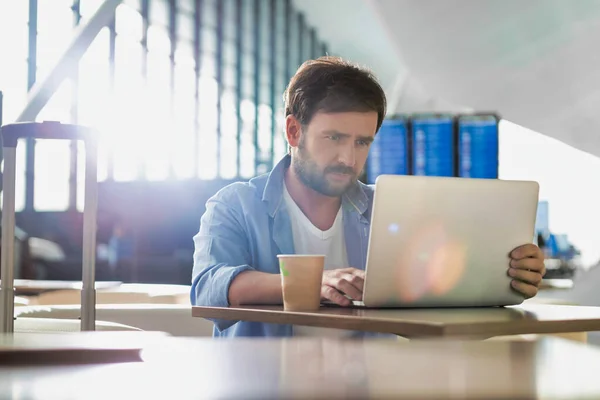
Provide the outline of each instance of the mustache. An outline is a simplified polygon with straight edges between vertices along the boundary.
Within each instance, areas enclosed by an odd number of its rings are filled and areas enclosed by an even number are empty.
[[[325,169],[325,173],[337,173],[341,174],[354,175],[354,170],[350,167],[340,165],[336,166],[332,166],[328,167]]]

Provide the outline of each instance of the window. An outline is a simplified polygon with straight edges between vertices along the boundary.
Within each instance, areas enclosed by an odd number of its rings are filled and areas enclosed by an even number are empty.
[[[36,80],[41,80],[49,73],[66,49],[70,42],[73,34],[74,22],[74,17],[71,8],[72,4],[72,0],[54,0],[52,1],[38,1],[37,38],[37,75]]]
[[[33,206],[37,211],[67,211],[69,203],[70,146],[70,141],[36,140],[35,145],[34,191]],[[38,2],[37,49],[37,69],[36,80],[43,80],[55,66],[71,40],[74,23],[70,0],[59,0],[51,3],[43,1]],[[65,80],[38,115],[36,121],[55,120],[66,123],[73,122],[71,112],[73,81]]]
[[[196,88],[195,63],[192,43],[179,43],[175,53],[174,79],[173,116],[173,129],[169,131],[172,133],[172,161],[174,173],[176,179],[189,179],[195,177],[194,165],[195,151],[195,94]]]
[[[208,0],[202,1],[126,0],[117,7],[113,24],[102,29],[79,62],[78,72],[64,82],[35,120],[56,120],[90,126],[98,132],[98,179],[118,181],[184,179],[245,179],[266,171],[286,152],[281,99],[285,85],[304,55],[292,47],[299,43],[310,43],[310,32],[305,23],[295,24],[300,18],[289,0]],[[57,0],[38,2],[37,24],[31,32],[37,45],[37,66],[30,65],[28,2],[0,3],[0,34],[12,41],[0,41],[0,53],[8,55],[0,65],[0,89],[4,94],[4,123],[14,119],[25,104],[29,77],[43,79],[52,69],[72,39],[77,23],[86,24],[102,4],[102,0]],[[37,140],[35,146],[33,181],[35,197],[25,191],[26,143],[19,144],[17,177],[17,210],[31,203],[36,211],[62,211],[83,206],[85,153],[82,144],[75,146],[68,142]],[[75,204],[69,204],[71,190],[76,190]],[[77,160],[76,171],[70,171],[73,156]],[[76,173],[76,185],[70,185],[70,175]],[[201,17],[196,27],[196,14]]]
[[[0,40],[0,52],[3,56],[0,65],[0,90],[3,94],[1,119],[3,124],[13,123],[26,103],[28,75],[28,66],[27,62],[28,52],[28,2],[24,1],[12,2],[0,1],[0,38],[10,38],[10,40]],[[26,150],[24,141],[20,141],[17,148],[15,210],[20,211],[25,207],[25,158]]]
[[[15,212],[22,211],[25,207],[25,167],[26,145],[24,140],[19,140],[16,151],[16,170],[15,193]],[[0,207],[1,209],[2,199],[4,192],[0,192]]]
[[[80,62],[79,67],[78,98],[78,123],[96,128],[100,135],[98,142],[98,178],[101,181],[108,178],[108,164],[110,143],[109,136],[112,128],[108,115],[112,104],[109,49],[110,33],[109,28],[103,28],[86,52]],[[78,205],[83,199],[83,176],[78,173],[78,180],[77,191]],[[78,153],[78,165],[80,170],[84,165],[84,153]]]
[[[34,209],[38,211],[67,211],[69,203],[70,146],[70,141],[62,140],[35,140],[35,149],[36,153],[34,175]],[[71,122],[70,109],[72,90],[72,81],[66,80],[59,88],[38,116],[37,121],[51,120]]]
[[[582,251],[582,261],[587,267],[600,261],[600,249],[597,242],[597,230],[600,225],[600,214],[597,209],[600,202],[600,184],[598,180],[600,173],[600,158],[576,149],[554,139],[505,120],[501,120],[499,127],[500,137],[499,146],[499,175],[500,179],[534,180],[540,183],[540,200],[549,202],[549,229],[556,234],[568,233],[570,241]]]
[[[168,178],[174,140],[167,140],[173,130],[173,124],[171,118],[171,62],[169,58],[171,44],[167,29],[156,25],[151,25],[148,31],[148,74],[146,83],[147,95],[145,99],[139,101],[146,101],[146,107],[142,107],[140,111],[151,116],[145,118],[140,114],[140,121],[146,120],[143,130],[138,130],[139,134],[137,138],[133,140],[132,154],[139,153],[139,157],[143,162],[144,173],[148,180],[163,180]]]

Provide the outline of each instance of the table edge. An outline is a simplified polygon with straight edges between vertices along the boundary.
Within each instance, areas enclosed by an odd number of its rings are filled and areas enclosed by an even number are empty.
[[[325,319],[331,314],[325,314],[305,312],[294,312],[278,310],[266,310],[231,307],[218,307],[192,306],[192,317],[198,317],[207,319],[242,320],[257,322],[282,324],[280,315],[284,314],[289,321],[285,323],[302,325],[383,333],[390,333],[410,337],[463,337],[476,336],[487,337],[526,334],[543,334],[600,331],[600,317],[587,319],[573,320],[562,319],[549,321],[529,320],[517,320],[502,322],[491,322],[483,323],[473,322],[460,324],[417,321],[389,321],[378,318],[341,315],[335,315],[335,324],[306,323],[306,318],[310,317],[314,320]],[[228,318],[223,318],[224,309],[229,316]]]
[[[358,331],[371,332],[395,334],[403,336],[421,336],[425,335],[440,336],[443,334],[443,325],[435,322],[411,321],[390,321],[377,318],[358,317],[342,315],[335,315],[337,323],[326,326],[322,324],[309,323],[305,323],[305,319],[309,317],[313,319],[326,319],[331,314],[325,314],[305,312],[249,309],[233,307],[218,307],[192,306],[192,317],[196,317],[208,319],[241,320],[267,323],[282,324],[280,319],[282,313],[291,320],[285,324],[294,324],[308,326],[353,330]],[[224,311],[229,314],[230,318],[223,318],[222,312]],[[248,318],[248,311],[251,317],[260,316],[255,318]],[[380,328],[372,329],[374,324]],[[365,327],[365,322],[369,323],[369,327]]]

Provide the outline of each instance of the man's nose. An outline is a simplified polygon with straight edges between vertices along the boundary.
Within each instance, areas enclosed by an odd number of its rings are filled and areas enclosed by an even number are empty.
[[[354,167],[356,162],[355,146],[351,145],[347,145],[349,146],[344,146],[339,155],[339,162],[345,165],[350,167]]]

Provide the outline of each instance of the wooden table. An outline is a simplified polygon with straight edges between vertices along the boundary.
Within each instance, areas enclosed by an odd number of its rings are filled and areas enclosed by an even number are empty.
[[[96,293],[96,304],[122,304],[145,303],[178,304],[190,304],[189,296],[190,290],[190,286],[182,285],[158,284],[141,284],[123,283],[118,286],[97,288]],[[33,298],[31,302],[38,305],[80,304],[81,298],[81,294],[80,290],[55,290],[42,293]]]
[[[482,339],[497,336],[529,334],[579,332],[600,331],[600,307],[589,307],[543,304],[524,304],[519,306],[507,307],[428,309],[382,309],[348,308],[332,306],[322,306],[318,312],[292,312],[284,311],[282,306],[257,306],[218,308],[220,307],[192,307],[192,315],[196,317],[298,325],[395,334],[409,338],[441,337]]]
[[[19,332],[12,334],[0,334],[0,366],[13,365],[67,364],[117,362],[124,362],[141,361],[140,354],[142,350],[150,341],[165,337],[166,334],[158,332],[146,332],[134,331],[130,332],[118,331],[89,331],[72,333],[25,333]]]
[[[82,281],[65,281],[43,280],[35,280],[15,279],[13,285],[16,293],[22,295],[34,295],[53,290],[81,290],[82,286]],[[122,283],[118,281],[95,281],[95,288],[97,289],[112,288],[120,286]]]
[[[65,399],[144,399],[148,398],[173,399],[214,398],[243,399],[308,398],[333,399],[339,398],[452,399],[544,398],[563,399],[600,398],[600,380],[596,379],[600,366],[600,349],[562,340],[549,338],[538,341],[492,342],[421,341],[413,342],[399,342],[392,340],[377,340],[361,341],[321,339],[245,339],[226,340],[177,338],[165,338],[144,348],[141,362],[86,365],[0,366],[0,397],[36,399],[56,398]]]

